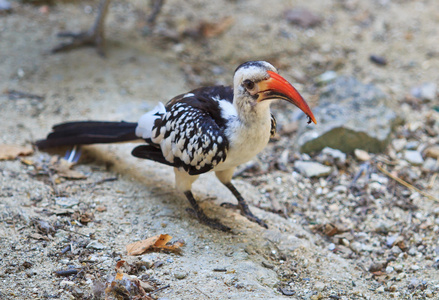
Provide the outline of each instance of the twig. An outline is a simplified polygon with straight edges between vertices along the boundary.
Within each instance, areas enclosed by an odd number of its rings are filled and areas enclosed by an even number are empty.
[[[10,89],[6,91],[6,93],[8,96],[9,100],[14,100],[18,99],[23,98],[35,99],[39,101],[44,100],[44,96],[41,96],[29,93]]]
[[[196,290],[205,296],[209,299],[211,299],[211,297],[196,287],[195,288]]]
[[[379,164],[376,164],[377,168],[383,173],[394,180],[408,188],[413,190],[426,197],[434,201],[439,202],[439,199],[419,189],[405,181],[398,177],[393,175]]]
[[[165,289],[170,287],[169,283],[168,285],[162,287],[150,292],[149,294],[157,293],[158,292]]]

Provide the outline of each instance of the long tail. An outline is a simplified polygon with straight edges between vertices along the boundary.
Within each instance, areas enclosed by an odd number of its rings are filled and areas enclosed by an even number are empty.
[[[138,123],[122,122],[88,121],[80,121],[78,122],[69,122],[56,125],[52,128],[52,132],[48,135],[46,139],[40,140],[36,142],[36,146],[41,149],[60,146],[79,145],[83,145],[101,143],[113,143],[130,141],[139,139],[135,132]]]

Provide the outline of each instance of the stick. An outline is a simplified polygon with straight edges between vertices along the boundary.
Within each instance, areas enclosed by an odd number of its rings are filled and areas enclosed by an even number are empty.
[[[439,199],[419,189],[405,181],[400,178],[393,175],[388,171],[381,166],[381,164],[376,164],[377,168],[383,173],[394,180],[408,188],[415,191],[424,196],[434,201],[439,202]]]

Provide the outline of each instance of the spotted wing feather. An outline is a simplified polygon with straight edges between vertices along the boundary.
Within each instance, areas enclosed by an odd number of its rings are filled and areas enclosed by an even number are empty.
[[[224,100],[232,101],[233,95],[230,88],[222,87],[214,87],[195,90],[188,94],[178,96],[171,100],[166,106],[166,112],[161,118],[156,120],[152,130],[152,137],[147,142],[161,151],[162,157],[158,157],[156,151],[154,155],[150,155],[143,151],[148,149],[139,148],[133,155],[150,159],[180,168],[192,175],[198,175],[209,171],[226,159],[229,144],[224,132],[227,120],[222,118],[220,106],[216,100],[219,96]]]

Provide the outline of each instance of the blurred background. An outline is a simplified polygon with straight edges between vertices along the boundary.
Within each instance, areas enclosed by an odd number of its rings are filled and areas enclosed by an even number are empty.
[[[254,232],[245,232],[255,243],[249,251],[251,260],[262,257],[269,262],[272,282],[252,281],[243,275],[241,282],[251,282],[264,297],[285,296],[294,289],[296,296],[347,299],[354,297],[435,298],[439,290],[438,264],[439,202],[438,158],[439,154],[439,7],[435,0],[329,0],[275,0],[160,1],[122,0],[108,1],[108,11],[103,22],[105,43],[99,48],[88,46],[52,53],[56,47],[73,39],[56,35],[60,32],[88,31],[101,14],[98,1],[24,1],[0,0],[0,144],[30,145],[37,139],[44,137],[55,123],[73,120],[119,120],[134,121],[159,101],[164,102],[191,89],[206,85],[231,84],[234,70],[241,63],[250,60],[266,60],[273,64],[300,92],[314,111],[318,124],[307,126],[302,113],[287,104],[275,103],[271,108],[278,121],[278,135],[256,159],[238,170],[236,181],[248,192],[249,202],[260,209],[276,233],[294,237],[294,247],[266,244],[260,247]],[[29,231],[35,230],[22,214],[22,210],[36,218],[34,210],[55,205],[54,187],[29,175],[44,158],[37,151],[28,165],[17,160],[1,161],[4,221],[15,220]],[[131,146],[111,147],[98,151],[115,153],[116,168],[90,164],[79,166],[89,179],[97,180],[108,172],[136,177],[137,183],[127,180],[120,183],[124,188],[142,190],[139,170],[133,175],[134,163],[124,166]],[[63,190],[66,197],[85,195],[83,183],[60,177],[57,188]],[[171,170],[156,171],[157,165],[145,163],[147,175],[159,172],[168,186],[172,186]],[[7,249],[20,242],[18,237],[9,239],[11,226],[5,225],[1,241]],[[78,210],[91,209],[95,200],[84,196]],[[185,205],[171,201],[170,209],[181,210],[181,219],[190,218],[184,211]],[[133,225],[128,239],[143,237],[145,232]],[[121,204],[109,196],[105,203],[125,211]],[[81,292],[78,297],[88,295],[87,287],[72,280]],[[114,216],[107,212],[100,216],[106,227]],[[239,298],[255,296],[249,288],[240,291]],[[61,247],[64,243],[56,236],[54,242],[45,242],[52,247]],[[343,272],[348,273],[342,283],[330,280]],[[139,217],[134,210],[125,215],[128,222]],[[41,276],[38,280],[50,291],[50,280]],[[61,293],[75,294],[70,285],[63,285]],[[320,257],[326,270],[322,276],[316,257]],[[197,231],[209,231],[196,222],[190,221]],[[56,268],[58,259],[47,262],[46,268]],[[215,241],[211,241],[210,248],[224,250]],[[163,205],[163,196],[157,196],[155,206]],[[324,260],[329,252],[338,263]],[[210,195],[211,191],[204,185],[199,190]],[[110,272],[112,263],[98,273]],[[149,188],[163,184],[158,178]],[[303,242],[300,255],[293,251]],[[187,267],[191,262],[179,262],[179,267]],[[56,222],[58,216],[51,216],[47,222]],[[308,264],[305,260],[316,263],[305,272]],[[346,292],[356,287],[358,294]]]

